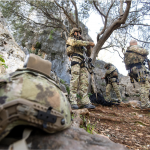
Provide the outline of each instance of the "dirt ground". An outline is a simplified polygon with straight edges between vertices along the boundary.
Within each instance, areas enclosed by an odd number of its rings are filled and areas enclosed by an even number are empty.
[[[106,136],[111,140],[116,143],[124,144],[127,148],[137,150],[150,150],[150,110],[142,110],[135,108],[132,107],[126,104],[121,104],[123,105],[116,107],[118,106],[107,107],[99,105],[94,110],[90,110],[90,115],[84,118],[87,122],[86,129],[88,131],[87,126],[91,125],[90,126],[91,130],[95,131],[97,134],[101,134]]]

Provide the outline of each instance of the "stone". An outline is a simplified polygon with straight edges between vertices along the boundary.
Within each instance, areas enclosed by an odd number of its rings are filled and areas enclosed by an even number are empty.
[[[128,102],[131,106],[136,108],[140,108],[140,104],[139,101],[135,100],[132,100]]]
[[[28,148],[33,149],[55,149],[59,150],[63,149],[70,150],[81,150],[85,149],[92,150],[128,150],[125,146],[113,142],[106,137],[102,135],[95,134],[95,135],[87,133],[84,129],[72,127],[71,128],[64,130],[64,131],[53,134],[46,134],[41,131],[34,132],[34,134],[31,134],[29,138],[27,140]],[[5,149],[9,147],[8,146],[4,146],[1,142],[0,146],[0,150],[1,148]]]
[[[5,63],[8,67],[9,68],[5,69],[5,73],[10,73],[15,71],[16,69],[21,68],[23,67],[25,56],[25,54],[18,45],[5,26],[4,20],[0,11],[0,19],[1,17],[3,21],[0,21],[0,55],[2,55],[2,56],[5,61]],[[1,74],[2,76],[2,73]]]
[[[143,136],[143,134],[141,133],[139,133],[136,135]]]

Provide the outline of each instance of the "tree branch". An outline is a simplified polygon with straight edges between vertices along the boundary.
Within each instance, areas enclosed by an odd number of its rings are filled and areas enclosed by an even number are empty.
[[[128,33],[132,38],[140,42],[149,43],[150,43],[150,42],[146,41],[143,41],[138,39],[134,37],[129,33]]]
[[[78,8],[77,10],[76,2],[73,0],[71,0],[71,1],[75,8],[75,12],[76,20],[77,27],[79,27],[78,12]]]
[[[93,1],[93,3],[96,9],[99,13],[101,15],[105,18],[106,17],[99,9],[96,4],[96,1]]]
[[[150,26],[150,25],[144,24],[140,23],[142,24],[139,23],[139,24],[128,23],[130,24],[126,24],[118,28],[118,29],[125,28],[130,25],[136,26],[136,25],[138,26],[142,25],[140,26]]]
[[[100,50],[103,45],[104,45],[105,41],[109,38],[113,31],[117,29],[117,28],[121,26],[121,24],[124,24],[127,18],[131,4],[131,1],[126,1],[126,8],[124,14],[121,16],[110,25],[109,28],[106,29],[104,33],[99,40],[96,45],[93,49],[91,56],[92,59],[94,64],[96,57],[96,56]]]
[[[123,15],[123,4],[124,0],[120,0],[120,16]]]
[[[138,16],[135,16],[135,18],[131,20],[130,22],[120,27],[118,29],[127,27],[128,25],[136,25],[136,24],[132,23],[133,21],[136,21],[138,18],[140,18],[141,16],[143,17],[144,15],[146,15],[146,14],[148,11],[143,14]],[[138,25],[138,24],[137,25]],[[141,24],[142,25],[142,24]]]
[[[61,6],[55,1],[57,0],[54,0],[55,4],[60,8],[61,8],[68,19],[69,21],[72,25],[72,26],[76,25],[77,26],[76,22],[74,22],[74,20],[69,16],[67,11]]]
[[[105,23],[103,29],[97,36],[97,43],[99,40],[100,35],[102,35],[106,29],[107,25],[107,21],[109,13],[114,3],[114,1],[113,1],[110,6],[106,15],[105,19]]]
[[[57,17],[54,17],[52,13],[50,14],[45,7],[40,6],[42,5],[37,6],[33,3],[29,2],[31,1],[26,0],[25,2],[38,9],[36,10],[39,11],[41,14],[39,15],[42,16],[41,13],[42,14],[44,15],[45,18],[45,16],[49,19],[53,21],[54,22],[47,22],[47,24],[44,24],[36,22],[33,20],[25,16],[23,15],[25,14],[21,14],[13,10],[12,10],[14,14],[21,18],[27,21],[28,22],[30,21],[37,25],[40,25],[46,27],[59,28],[66,31],[68,33],[69,33],[65,26],[61,20],[56,18]]]
[[[123,57],[121,57],[120,53],[118,51],[113,48],[113,51],[117,51],[118,54],[121,59],[123,59]],[[110,52],[111,53],[115,53],[110,51],[111,50],[105,49],[106,50]]]
[[[131,1],[127,1],[129,0],[126,1],[127,5],[126,9],[122,17],[120,16],[121,17],[117,20],[117,24],[121,24],[120,25],[125,23],[126,20],[129,13],[130,5],[131,5]]]

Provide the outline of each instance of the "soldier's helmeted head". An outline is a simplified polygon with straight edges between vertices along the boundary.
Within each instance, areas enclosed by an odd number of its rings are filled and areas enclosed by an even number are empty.
[[[79,31],[80,35],[82,32],[81,28],[73,28],[70,33],[70,36],[75,36],[73,35],[77,36]]]
[[[106,63],[104,67],[105,69],[109,69],[111,65],[110,63]]]
[[[137,45],[137,41],[135,40],[131,40],[130,42],[130,46],[135,45]]]

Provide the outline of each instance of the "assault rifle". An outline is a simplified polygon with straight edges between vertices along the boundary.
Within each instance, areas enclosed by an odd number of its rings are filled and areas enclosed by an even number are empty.
[[[95,68],[95,67],[92,63],[92,59],[90,58],[86,55],[87,50],[83,45],[83,54],[85,66],[91,75],[93,72],[93,68]]]
[[[143,61],[147,62],[148,68],[150,71],[150,60],[147,58]]]
[[[92,83],[93,90],[96,95],[96,100],[97,98],[97,93],[98,93],[96,85],[95,74],[93,70],[95,67],[92,63],[92,59],[90,58],[86,55],[87,50],[84,46],[83,48],[83,54],[85,66],[90,74],[91,75]]]
[[[105,79],[105,80],[107,86],[109,80],[107,76]]]

